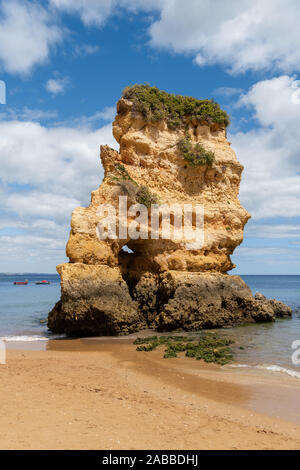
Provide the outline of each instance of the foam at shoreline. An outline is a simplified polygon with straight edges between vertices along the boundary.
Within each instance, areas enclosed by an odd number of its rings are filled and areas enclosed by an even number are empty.
[[[65,335],[56,335],[48,336],[50,335],[45,336],[41,335],[13,335],[9,336],[6,336],[0,337],[0,341],[1,340],[5,342],[30,342],[43,341],[47,341],[55,339],[61,339],[65,338]]]
[[[26,335],[12,335],[4,336],[0,337],[0,341],[1,340],[8,343],[16,343],[45,342],[58,339],[66,339],[66,335],[52,335],[48,333],[43,334],[45,335],[38,334]],[[264,370],[277,373],[285,374],[295,378],[300,379],[300,372],[284,367],[280,366],[276,364],[258,364],[254,365],[248,364],[243,364],[229,364],[224,367],[227,368],[227,367],[234,368],[240,368],[255,369]]]
[[[282,373],[300,379],[300,372],[294,371],[296,370],[286,368],[281,366],[272,364],[258,365],[237,364],[231,364],[227,366],[233,368],[251,368],[263,370],[267,370],[273,372]]]

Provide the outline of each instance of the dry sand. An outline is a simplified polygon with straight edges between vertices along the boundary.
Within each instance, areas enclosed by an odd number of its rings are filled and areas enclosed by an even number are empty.
[[[49,342],[45,351],[33,350],[7,350],[7,365],[0,365],[0,449],[222,449],[300,449],[300,433],[299,380],[261,371],[253,372],[207,365],[199,361],[183,357],[174,359],[162,359],[162,349],[148,353],[136,351],[134,345],[120,341],[70,340]]]

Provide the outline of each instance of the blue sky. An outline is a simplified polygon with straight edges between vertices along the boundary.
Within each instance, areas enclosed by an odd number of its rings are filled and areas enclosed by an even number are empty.
[[[235,251],[233,259],[237,266],[233,273],[256,274],[300,274],[300,184],[299,161],[300,96],[298,82],[300,64],[299,29],[300,12],[296,0],[239,1],[199,0],[59,0],[39,1],[0,0],[0,80],[5,81],[7,90],[6,104],[0,104],[0,272],[54,272],[57,264],[65,261],[65,246],[68,236],[71,212],[77,205],[88,205],[91,191],[99,185],[103,173],[99,159],[99,145],[105,143],[118,148],[110,132],[115,104],[127,84],[148,82],[170,92],[215,99],[232,116],[229,137],[238,157],[245,167],[240,195],[241,202],[253,215],[246,227],[244,244]]]

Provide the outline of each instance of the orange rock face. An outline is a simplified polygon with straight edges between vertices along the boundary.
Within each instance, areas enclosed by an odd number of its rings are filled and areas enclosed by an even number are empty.
[[[239,188],[243,167],[239,162],[227,139],[225,126],[214,123],[199,122],[194,119],[187,119],[184,128],[170,130],[165,120],[149,123],[141,113],[135,111],[133,102],[123,98],[117,104],[117,115],[113,124],[113,134],[120,146],[119,152],[106,146],[101,146],[101,160],[105,172],[104,179],[99,188],[92,192],[90,207],[75,209],[72,216],[70,237],[67,246],[67,255],[71,263],[57,267],[62,280],[62,299],[49,316],[48,326],[54,331],[78,334],[125,334],[148,326],[172,328],[178,327],[195,328],[246,321],[257,318],[274,319],[273,311],[261,311],[257,302],[251,312],[251,302],[255,302],[250,291],[238,277],[229,277],[226,273],[233,268],[230,256],[243,239],[243,229],[250,216],[238,199]],[[97,229],[99,222],[99,208],[108,203],[114,208],[117,218],[116,228],[117,234],[119,227],[119,196],[127,197],[127,211],[132,204],[146,201],[162,205],[201,205],[204,209],[204,236],[201,245],[187,250],[187,244],[182,240],[154,238],[151,223],[151,206],[147,210],[147,238],[133,239],[128,233],[122,238],[100,240]],[[213,163],[190,166],[179,149],[178,142],[187,137],[192,147],[199,144],[206,150],[214,153]],[[193,286],[193,299],[186,298],[181,318],[173,299],[182,285],[186,296],[187,285]],[[208,283],[211,287],[210,303],[195,301]],[[230,285],[231,305],[227,296],[227,307],[220,289]],[[247,300],[243,310],[237,308],[239,296]],[[129,253],[122,250],[125,245],[134,253]],[[127,223],[135,219],[127,213]],[[195,214],[192,208],[192,221],[195,225]],[[212,302],[214,292],[217,303]],[[168,281],[173,285],[168,291]]]
[[[244,226],[250,216],[240,203],[238,197],[239,187],[243,168],[226,138],[226,129],[213,124],[209,125],[188,123],[188,132],[192,144],[201,143],[205,149],[213,151],[215,157],[213,165],[189,166],[178,150],[178,141],[185,136],[187,130],[173,131],[169,130],[165,122],[151,123],[145,122],[141,115],[133,116],[131,111],[132,103],[122,98],[118,104],[118,113],[113,124],[113,133],[120,146],[119,152],[105,146],[101,148],[101,159],[106,174],[99,188],[92,193],[91,205],[87,208],[78,208],[73,212],[70,237],[67,247],[67,254],[71,262],[78,262],[90,264],[107,264],[111,266],[119,266],[119,251],[125,244],[135,252],[134,267],[138,270],[147,268],[152,272],[161,272],[171,270],[201,272],[205,271],[226,272],[233,268],[230,257],[236,247],[242,242]],[[204,208],[204,243],[202,249],[188,251],[181,241],[152,240],[150,231],[148,240],[134,240],[128,239],[99,241],[96,232],[96,226],[98,221],[97,212],[99,205],[106,203],[112,204],[118,213],[118,196],[127,194],[118,178],[122,177],[116,168],[121,164],[129,177],[140,186],[146,185],[149,190],[156,195],[160,204],[202,204]]]

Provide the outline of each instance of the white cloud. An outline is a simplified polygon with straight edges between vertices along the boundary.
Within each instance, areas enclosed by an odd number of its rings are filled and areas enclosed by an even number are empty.
[[[239,256],[253,258],[261,256],[267,257],[268,256],[273,257],[275,262],[275,257],[283,256],[296,257],[294,256],[300,257],[300,252],[290,249],[286,247],[245,247],[241,246],[239,249]]]
[[[74,208],[80,205],[80,200],[73,198],[71,193],[70,195],[53,194],[53,192],[42,192],[39,190],[29,191],[15,192],[11,195],[7,195],[6,200],[2,206],[6,211],[15,213],[22,219],[29,217],[54,217],[58,221],[65,221],[66,217],[69,217]]]
[[[253,110],[256,119],[260,127],[252,129],[246,132],[239,132],[230,136],[233,147],[236,151],[238,158],[245,166],[241,188],[241,199],[243,203],[255,218],[287,217],[300,216],[300,183],[299,164],[300,144],[299,139],[300,117],[300,105],[293,104],[293,98],[295,82],[293,77],[285,76],[280,77],[256,83],[247,94],[241,97],[239,104]]]
[[[55,272],[55,265],[65,261],[65,240],[52,237],[40,236],[28,234],[23,235],[13,236],[0,236],[0,251],[1,263],[0,268],[2,272]]]
[[[154,47],[163,48],[180,53],[190,53],[195,57],[195,61],[199,66],[218,63],[228,66],[230,70],[236,73],[245,71],[250,69],[257,70],[276,68],[283,71],[300,70],[299,28],[300,16],[299,2],[295,0],[203,0],[190,0],[186,2],[179,0],[163,0],[161,4],[161,17],[150,26],[151,43]]]
[[[226,66],[231,72],[238,73],[250,70],[276,69],[287,72],[294,70],[300,70],[300,50],[298,46],[299,36],[300,9],[297,0],[226,0],[190,0],[186,2],[178,0],[113,0],[49,0],[51,5],[56,11],[79,15],[83,23],[88,26],[102,27],[112,16],[119,15],[125,10],[135,13],[157,11],[160,15],[159,19],[153,21],[149,29],[150,42],[153,47],[166,49],[174,52],[191,54],[199,66],[218,63]]]
[[[268,274],[272,275],[277,274],[284,274],[288,275],[293,274],[299,275],[300,250],[295,249],[295,247],[271,247],[267,246],[253,247],[245,247],[243,245],[237,248],[232,258],[233,262],[237,264],[237,269],[231,273],[237,275],[237,271],[243,274]]]
[[[45,62],[48,58],[50,49],[61,41],[63,36],[62,30],[54,23],[50,14],[46,9],[34,2],[15,0],[6,1],[2,0],[0,4],[0,63],[7,72],[25,74],[30,72],[35,65]]]
[[[62,78],[52,79],[50,79],[47,81],[46,86],[47,91],[48,91],[54,95],[61,94],[63,94],[67,85],[68,85],[69,81],[70,80],[66,77]]]
[[[102,111],[98,111],[93,114],[94,115],[88,116],[81,116],[81,117],[74,120],[73,122],[77,124],[78,125],[85,126],[94,124],[100,121],[99,120],[112,122],[114,118],[116,111],[116,107],[114,106],[106,106]]]
[[[161,5],[164,4],[164,0],[85,0],[50,0],[51,5],[61,11],[65,11],[72,14],[78,14],[85,25],[90,26],[103,26],[104,24],[110,16],[120,13],[121,8],[134,12],[143,11],[150,11],[154,9],[160,9]]]
[[[97,113],[93,116],[94,120],[97,119],[102,119],[106,121],[112,121],[114,118],[116,112],[116,108],[114,107],[105,107],[102,112]]]
[[[89,128],[91,126],[99,126],[99,122],[104,121],[108,122],[112,122],[114,118],[116,111],[116,106],[109,106],[100,111],[95,112],[93,115],[88,116],[82,115],[79,117],[75,117],[64,122],[58,123],[58,125],[63,126],[67,125],[73,127],[85,127]]]
[[[106,143],[112,146],[116,145],[111,132],[111,124],[95,130],[87,128],[73,128],[69,127],[48,128],[33,122],[9,121],[0,123],[0,133],[3,137],[0,143],[0,152],[1,166],[0,177],[4,183],[26,185],[40,189],[42,194],[48,194],[59,195],[80,201],[85,200],[89,197],[90,190],[98,186],[102,171],[100,163],[97,157],[99,153],[99,144]],[[26,198],[27,192],[23,191],[23,197]],[[52,203],[49,199],[49,203],[52,208]]]
[[[2,215],[0,222],[0,235],[2,270],[39,270],[38,266],[39,260],[48,260],[46,264],[48,270],[54,270],[55,263],[64,262],[64,253],[70,224],[71,212],[76,206],[87,206],[90,201],[90,193],[99,186],[103,173],[98,155],[100,144],[108,144],[113,147],[118,147],[112,136],[111,124],[95,129],[86,124],[73,127],[45,127],[37,122],[11,121],[0,121],[0,133],[2,137],[0,144],[0,208]],[[51,254],[54,250],[56,254],[54,258]],[[6,232],[1,234],[1,229]]]
[[[14,74],[27,74],[31,72],[34,66],[44,63],[49,57],[51,50],[61,42],[66,34],[67,28],[63,27],[58,13],[65,12],[78,15],[86,26],[102,27],[111,16],[118,15],[123,10],[135,13],[142,11],[146,12],[160,9],[161,4],[160,0],[114,0],[50,0],[46,3],[28,0],[0,0],[0,66],[7,72]],[[75,56],[80,56],[96,54],[99,50],[99,44],[83,44],[74,45],[73,52]],[[52,93],[57,94],[63,91],[64,85],[61,80],[50,79],[47,87]]]
[[[225,97],[231,97],[235,95],[240,94],[242,93],[243,89],[239,88],[231,87],[220,87],[213,90],[212,94],[213,94]]]
[[[76,46],[75,44],[74,50],[73,52],[75,56],[79,57],[84,56],[96,54],[99,50],[99,46],[98,45],[84,44],[77,44]]]
[[[288,238],[300,238],[300,224],[276,224],[272,223],[266,224],[259,224],[252,220],[247,226],[247,236],[254,238],[271,238],[275,239]]]
[[[57,113],[54,109],[53,111],[47,110],[47,111],[39,109],[31,109],[25,106],[22,109],[12,108],[6,106],[0,114],[0,120],[13,120],[36,121],[40,121],[53,119],[57,117]]]
[[[63,30],[60,25],[57,13],[65,12],[78,15],[86,26],[102,27],[113,16],[119,15],[125,11],[133,13],[142,12],[159,12],[160,18],[153,21],[149,29],[150,43],[153,47],[166,49],[178,53],[191,54],[198,65],[219,64],[225,65],[231,72],[238,73],[248,70],[275,69],[286,72],[300,70],[299,28],[300,12],[297,0],[237,0],[189,0],[188,4],[179,0],[102,0],[48,0],[48,10],[37,3],[26,0],[0,0],[0,59],[6,71],[13,73],[29,73],[33,66],[48,60],[50,49],[63,39]],[[99,45],[82,44],[74,47],[74,55],[95,54]]]
[[[56,8],[61,11],[65,11],[69,13],[74,13],[79,14],[82,20],[85,25],[94,25],[101,26],[112,13],[112,9],[115,3],[114,0],[50,0],[50,3]]]
[[[36,220],[20,222],[18,219],[0,219],[0,256],[1,258],[0,271],[33,271],[54,272],[55,266],[59,263],[66,261],[65,248],[69,231],[69,224],[59,224],[51,220],[42,218]],[[16,229],[14,234],[8,235],[12,228]]]
[[[237,264],[237,269],[231,273],[234,274],[240,273],[245,274],[270,274],[268,275],[280,274],[284,275],[299,274],[300,250],[295,250],[295,247],[291,248],[285,247],[270,247],[266,246],[260,248],[239,246],[235,252],[232,260]]]

